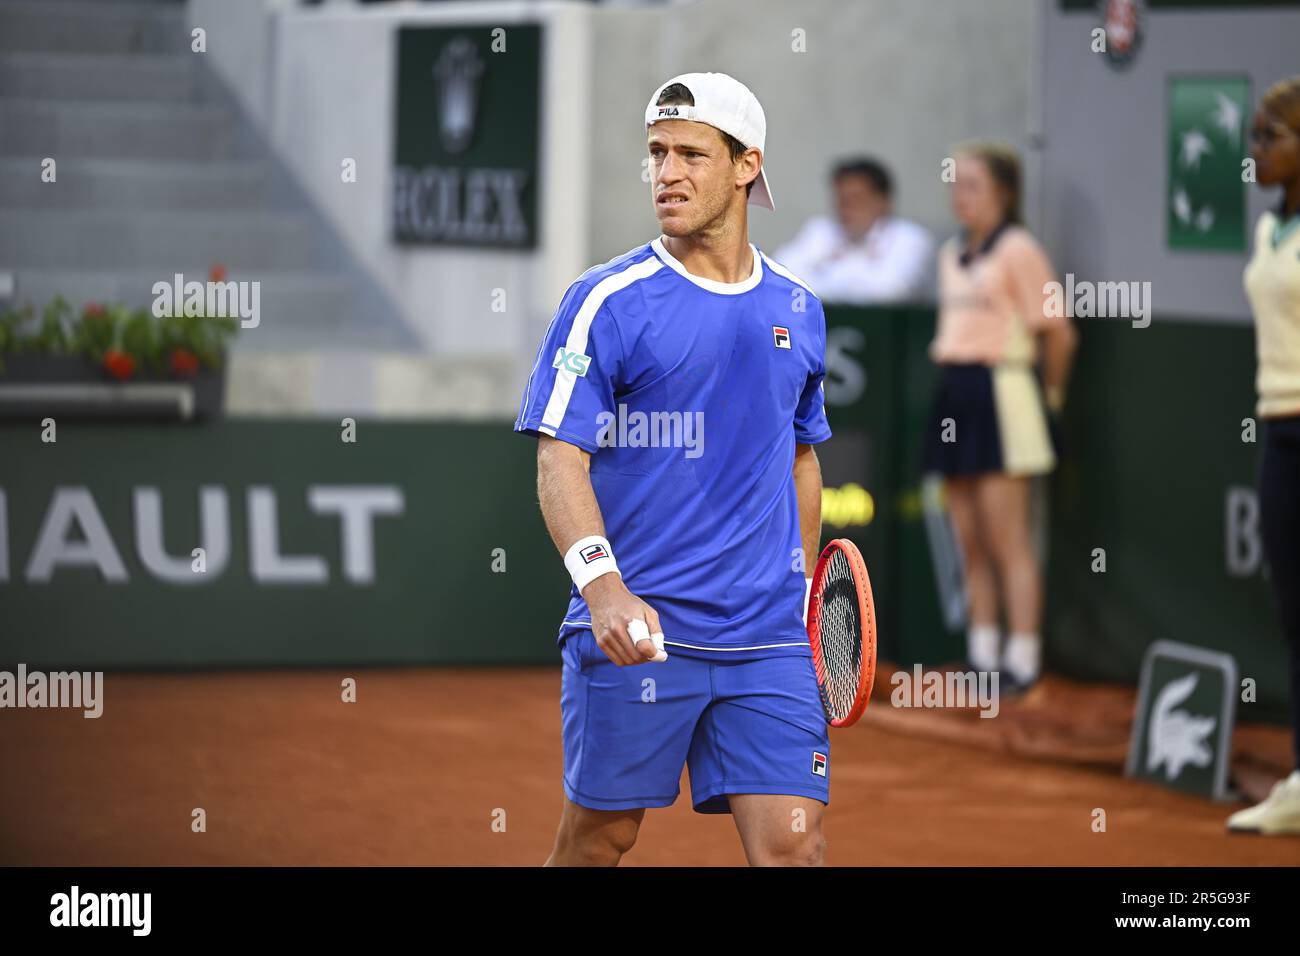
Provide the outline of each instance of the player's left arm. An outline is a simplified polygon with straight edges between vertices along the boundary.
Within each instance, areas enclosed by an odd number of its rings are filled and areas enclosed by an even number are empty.
[[[821,535],[822,482],[820,465],[814,446],[796,442],[793,475],[797,496],[801,543],[804,559],[805,592],[807,597],[808,588],[819,555]],[[805,617],[807,600],[805,597]]]
[[[820,301],[814,296],[809,298],[814,307],[806,327],[813,334],[809,356],[808,374],[794,414],[793,433],[795,448],[793,471],[800,525],[800,544],[803,552],[805,585],[804,615],[805,619],[812,578],[819,555],[821,535],[822,478],[820,464],[814,446],[831,438],[831,432],[825,413],[823,381],[827,372],[825,359],[826,323]]]
[[[1013,242],[1014,264],[1011,275],[1017,306],[1030,330],[1040,338],[1041,372],[1048,405],[1054,413],[1061,410],[1078,337],[1069,314],[1057,315],[1047,305],[1048,284],[1056,282],[1056,272],[1046,253],[1034,239],[1026,234],[1018,234],[1008,239]]]

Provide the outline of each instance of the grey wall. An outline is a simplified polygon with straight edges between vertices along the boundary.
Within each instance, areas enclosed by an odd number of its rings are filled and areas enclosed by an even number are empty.
[[[1171,72],[1250,74],[1254,101],[1272,82],[1300,71],[1300,9],[1262,9],[1147,11],[1144,43],[1127,70],[1116,71],[1090,49],[1090,32],[1099,22],[1095,12],[1063,14],[1054,1],[1045,22],[1044,95],[1045,148],[1042,159],[1042,231],[1059,271],[1095,281],[1151,280],[1154,314],[1227,321],[1250,321],[1241,279],[1247,253],[1169,252],[1165,244],[1166,145],[1166,79]],[[1248,224],[1275,201],[1276,194],[1250,187]]]
[[[423,354],[459,366],[469,360],[511,364],[518,382],[482,376],[482,392],[503,396],[497,410],[512,408],[547,322],[567,285],[585,269],[655,237],[657,230],[642,172],[644,104],[657,85],[675,73],[697,70],[729,71],[754,88],[769,115],[768,167],[779,211],[755,210],[750,220],[753,239],[770,251],[794,235],[808,217],[828,210],[827,170],[837,157],[872,152],[891,164],[897,178],[899,211],[942,235],[952,230],[939,166],[955,141],[975,135],[998,136],[1024,147],[1035,111],[1031,77],[1041,0],[697,0],[649,6],[554,2],[488,2],[299,6],[289,0],[189,0],[192,20],[210,28],[210,66],[259,127],[275,155],[340,237],[357,264],[401,311]],[[388,222],[394,33],[402,23],[510,23],[540,19],[546,26],[541,173],[543,182],[542,241],[535,253],[403,248],[392,243]],[[413,401],[440,371],[375,362],[373,376],[383,411],[439,408],[435,394]],[[338,167],[342,155],[358,160],[359,182],[340,189]],[[508,288],[512,305],[505,315],[489,312],[491,289]],[[792,31],[805,30],[807,53],[792,52]]]
[[[977,135],[1003,138],[1024,147],[1030,122],[1032,51],[1041,4],[1031,0],[747,0],[703,0],[655,9],[603,8],[593,22],[593,149],[590,242],[593,261],[604,261],[656,235],[648,186],[640,180],[644,146],[642,111],[658,84],[681,71],[729,72],[750,86],[763,104],[768,122],[767,163],[778,211],[752,210],[751,237],[769,251],[793,235],[808,216],[828,209],[828,165],[843,155],[869,151],[883,158],[896,173],[899,213],[946,234],[952,228],[939,167],[954,141]],[[805,29],[807,53],[792,53],[792,30]]]

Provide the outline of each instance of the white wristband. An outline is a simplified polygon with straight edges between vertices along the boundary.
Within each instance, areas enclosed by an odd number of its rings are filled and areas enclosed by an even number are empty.
[[[603,536],[592,535],[581,539],[574,543],[565,555],[564,562],[579,593],[594,579],[610,572],[618,573],[618,568],[609,543]]]

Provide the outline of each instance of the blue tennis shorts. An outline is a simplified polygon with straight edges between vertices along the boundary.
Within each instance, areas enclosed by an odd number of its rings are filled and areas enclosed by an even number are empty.
[[[669,647],[669,660],[620,668],[607,659],[588,628],[566,628],[561,644],[563,663],[561,702],[565,793],[572,802],[591,809],[616,810],[670,806],[678,796],[683,765],[688,767],[693,808],[700,813],[730,813],[728,794],[777,794],[803,796],[829,803],[828,735],[811,656],[720,662],[682,656]]]

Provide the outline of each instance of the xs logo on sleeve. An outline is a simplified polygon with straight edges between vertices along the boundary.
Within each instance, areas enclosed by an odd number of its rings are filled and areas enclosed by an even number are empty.
[[[790,350],[791,346],[789,329],[785,327],[773,326],[774,344],[776,348]]]
[[[589,367],[591,360],[589,356],[575,351],[569,351],[561,347],[557,351],[553,364],[554,368],[568,371],[579,377],[585,376]]]

